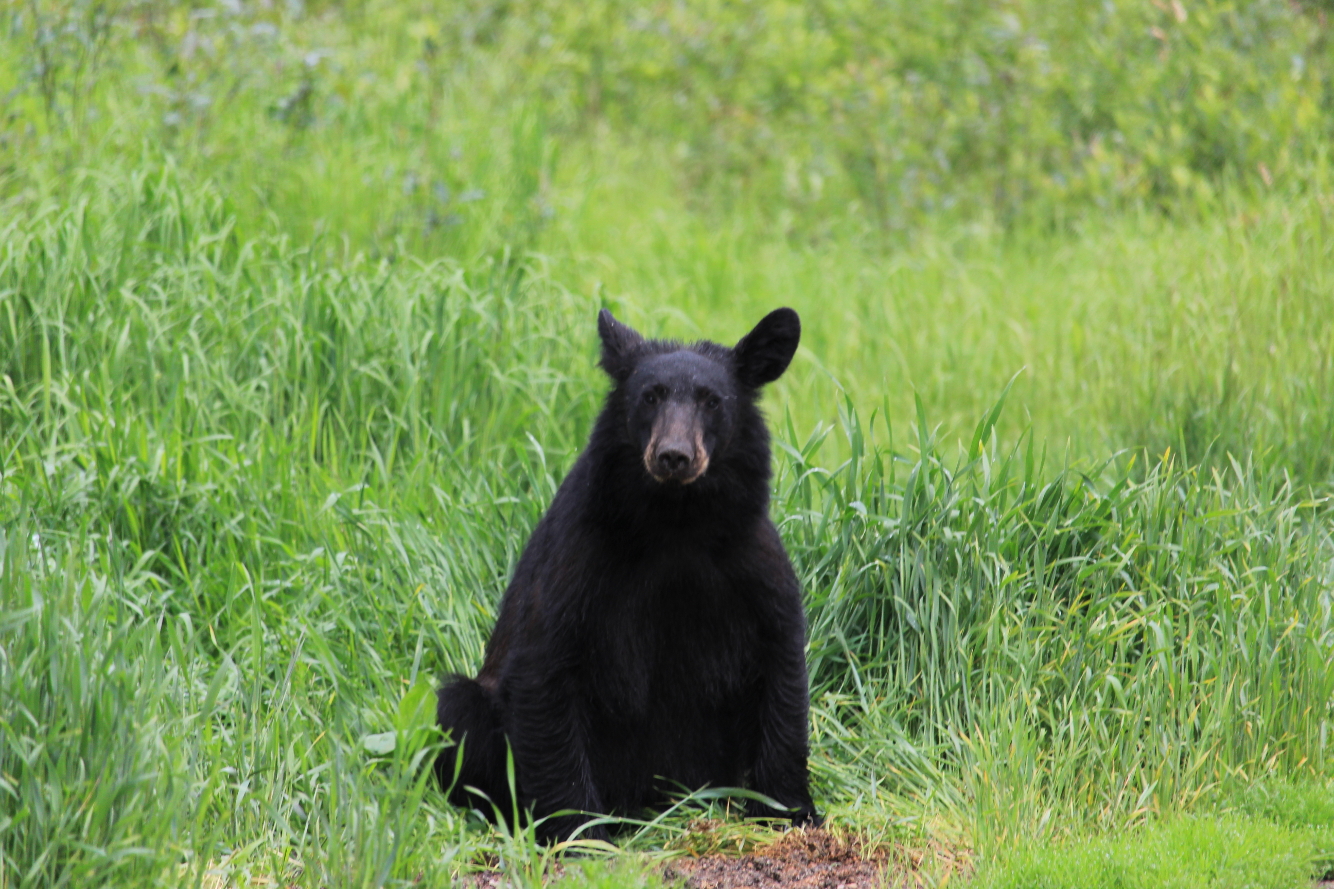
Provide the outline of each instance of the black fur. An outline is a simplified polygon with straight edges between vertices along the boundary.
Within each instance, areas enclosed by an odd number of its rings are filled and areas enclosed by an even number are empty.
[[[438,721],[462,747],[448,746],[435,766],[454,803],[510,818],[506,739],[513,749],[519,805],[541,819],[558,811],[636,814],[680,787],[747,786],[785,805],[785,811],[751,805],[751,813],[819,821],[807,788],[808,700],[803,611],[798,582],[768,512],[770,457],[768,432],[755,402],[760,387],[782,375],[797,347],[801,328],[795,311],[779,308],[734,347],[646,340],[603,310],[598,319],[603,367],[615,383],[588,443],[526,546],[507,591],[477,679],[454,677],[439,693]],[[568,838],[590,815],[551,817],[537,828],[545,841]],[[597,825],[580,836],[606,838],[606,830]]]

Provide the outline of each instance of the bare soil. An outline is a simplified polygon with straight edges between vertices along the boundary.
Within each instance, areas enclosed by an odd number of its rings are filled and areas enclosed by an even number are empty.
[[[731,889],[735,887],[761,887],[767,889],[870,889],[891,885],[885,874],[891,863],[890,856],[883,849],[866,854],[858,838],[841,836],[817,828],[793,830],[774,842],[741,856],[713,854],[697,858],[681,858],[670,861],[663,867],[663,876],[669,883],[678,882],[691,889]]]
[[[931,842],[921,845],[868,845],[855,835],[819,828],[791,829],[771,841],[759,839],[753,831],[728,831],[738,824],[699,819],[676,847],[689,853],[662,863],[658,868],[667,886],[689,889],[875,889],[917,889],[940,881],[938,877],[971,874],[971,862],[966,850]],[[513,884],[498,870],[485,870],[467,875],[461,882],[470,889],[505,889]],[[559,886],[567,871],[561,860],[550,861],[543,876],[544,884]],[[937,873],[935,880],[926,878],[924,869]]]

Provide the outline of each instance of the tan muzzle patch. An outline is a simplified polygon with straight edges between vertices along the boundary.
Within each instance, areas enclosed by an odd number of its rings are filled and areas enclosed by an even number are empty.
[[[650,438],[643,455],[643,462],[648,473],[657,481],[689,484],[698,479],[707,471],[709,460],[703,440],[703,429],[696,409],[692,406],[668,404],[655,420]]]

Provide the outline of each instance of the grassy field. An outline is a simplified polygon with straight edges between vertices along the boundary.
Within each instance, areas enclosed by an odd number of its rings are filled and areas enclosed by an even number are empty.
[[[538,885],[553,854],[448,807],[422,764],[433,755],[432,688],[440,675],[475,670],[511,565],[588,432],[606,385],[594,366],[595,312],[605,304],[646,332],[733,341],[780,303],[802,312],[803,349],[764,403],[777,440],[774,510],[808,597],[815,799],[833,824],[894,848],[922,885],[970,878],[982,886],[1305,886],[1334,866],[1334,523],[1334,161],[1334,72],[1326,16],[1317,5],[1174,3],[1093,15],[1078,4],[849,5],[848,17],[806,15],[799,4],[678,4],[644,19],[631,5],[354,3],[212,6],[44,1],[4,6],[0,65],[0,886],[438,885],[497,864],[519,885]],[[630,829],[617,853],[568,865],[571,886],[657,885],[651,862],[668,852],[759,841],[764,828],[728,821],[701,835],[688,808]]]

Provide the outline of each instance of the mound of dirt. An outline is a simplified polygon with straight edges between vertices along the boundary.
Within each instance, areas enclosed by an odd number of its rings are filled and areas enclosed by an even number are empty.
[[[884,853],[864,855],[859,841],[815,828],[792,830],[777,841],[741,857],[721,855],[674,859],[664,867],[663,876],[669,881],[682,881],[690,889],[731,889],[735,887],[761,887],[765,889],[874,889],[888,885],[884,875],[890,861]]]

